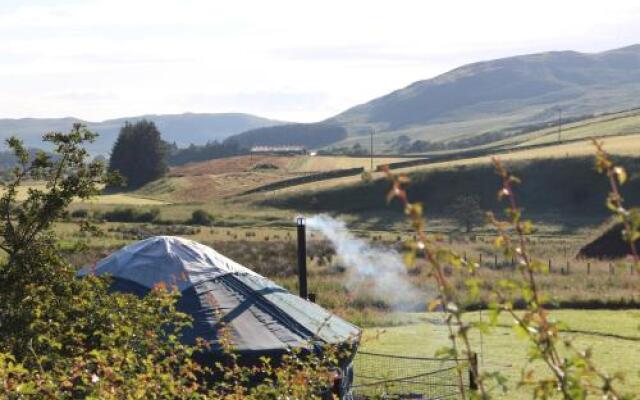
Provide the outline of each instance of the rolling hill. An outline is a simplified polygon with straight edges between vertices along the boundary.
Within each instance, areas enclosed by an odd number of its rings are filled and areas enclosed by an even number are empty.
[[[227,140],[233,140],[238,142],[242,147],[261,146],[303,145],[309,148],[320,148],[342,140],[347,137],[347,130],[341,126],[333,124],[316,123],[306,124],[298,123],[296,124],[289,124],[253,129],[231,137]]]
[[[517,56],[469,64],[430,79],[415,82],[406,87],[352,108],[326,120],[308,124],[294,124],[271,120],[247,114],[202,114],[148,115],[84,123],[102,135],[97,142],[89,146],[90,151],[99,154],[108,153],[119,129],[126,120],[133,121],[144,118],[155,121],[166,140],[182,146],[232,138],[247,147],[254,145],[304,145],[310,148],[350,147],[358,143],[366,148],[369,144],[369,134],[373,128],[376,133],[376,151],[404,152],[418,141],[422,141],[420,148],[436,147],[446,143],[449,151],[513,139],[556,122],[560,111],[563,119],[575,122],[640,107],[640,44],[598,53],[582,53],[571,51],[551,52]],[[51,130],[68,130],[76,118],[42,119],[0,119],[0,140],[17,134],[31,147],[39,147],[41,134]]]
[[[331,137],[325,127],[342,126],[346,131],[346,137],[329,145],[336,146],[367,145],[370,130],[375,128],[378,147],[390,149],[400,136],[409,141],[420,140],[431,142],[461,141],[484,134],[486,142],[518,134],[528,127],[551,121],[557,121],[560,109],[563,118],[587,118],[598,114],[626,110],[640,106],[640,44],[628,47],[597,53],[582,53],[571,51],[551,52],[511,57],[465,65],[431,79],[415,82],[404,88],[350,109],[319,123],[316,135]],[[292,144],[294,137],[290,129],[272,128],[269,132],[269,141],[285,135]],[[318,147],[316,141],[310,142],[301,131],[297,144],[305,144],[310,147]]]
[[[30,147],[42,147],[41,137],[45,133],[51,131],[68,131],[75,122],[85,123],[89,128],[101,134],[96,142],[87,146],[92,153],[99,154],[107,154],[110,150],[121,127],[125,121],[133,122],[145,118],[155,122],[162,134],[163,139],[169,142],[175,142],[180,146],[186,146],[190,144],[204,144],[210,141],[217,140],[221,141],[232,135],[256,128],[278,125],[283,122],[268,119],[248,114],[232,113],[208,114],[185,113],[181,114],[148,115],[118,118],[99,122],[83,121],[76,118],[57,118],[45,119],[35,118],[13,119],[0,119],[0,141],[12,136],[18,136]]]

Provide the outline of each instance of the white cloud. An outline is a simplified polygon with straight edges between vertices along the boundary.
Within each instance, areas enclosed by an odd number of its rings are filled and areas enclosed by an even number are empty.
[[[640,38],[640,5],[635,1],[542,1],[530,2],[498,1],[350,1],[327,0],[322,2],[239,0],[231,2],[211,1],[86,0],[70,2],[5,0],[0,7],[0,87],[4,88],[0,103],[1,117],[74,115],[91,120],[132,114],[195,111],[221,112],[232,111],[259,113],[272,118],[317,121],[353,105],[468,62],[528,52],[568,49],[595,51],[626,45]]]

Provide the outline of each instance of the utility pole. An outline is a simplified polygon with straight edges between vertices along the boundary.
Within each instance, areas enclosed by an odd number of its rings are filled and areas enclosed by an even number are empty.
[[[296,216],[298,252],[298,267],[299,289],[299,294],[301,298],[308,299],[307,277],[306,242],[306,219],[302,216]]]
[[[372,128],[370,132],[370,171],[373,172],[373,139],[374,129]]]
[[[562,138],[562,108],[560,107],[558,107],[558,142],[561,142]]]

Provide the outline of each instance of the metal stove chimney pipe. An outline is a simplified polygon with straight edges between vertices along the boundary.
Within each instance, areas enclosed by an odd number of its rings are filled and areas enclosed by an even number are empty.
[[[301,298],[308,299],[307,279],[306,248],[306,227],[305,218],[301,216],[296,217],[297,229],[298,260],[299,293]]]

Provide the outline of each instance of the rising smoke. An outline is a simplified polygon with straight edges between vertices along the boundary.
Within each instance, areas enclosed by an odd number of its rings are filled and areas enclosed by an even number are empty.
[[[307,218],[307,225],[310,229],[319,231],[331,242],[341,263],[347,268],[347,287],[361,286],[366,283],[373,291],[375,295],[384,299],[397,309],[409,310],[425,304],[427,299],[427,294],[418,290],[410,281],[405,266],[399,253],[391,248],[374,247],[362,239],[355,237],[347,228],[344,222],[333,218],[325,214],[321,214]]]

